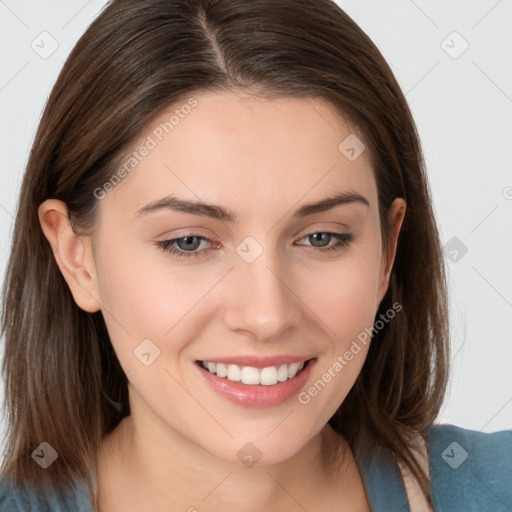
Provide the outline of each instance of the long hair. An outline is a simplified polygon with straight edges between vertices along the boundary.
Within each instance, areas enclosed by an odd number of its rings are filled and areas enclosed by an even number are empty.
[[[448,300],[443,257],[417,130],[404,95],[380,51],[352,19],[331,0],[111,0],[84,33],[69,56],[51,92],[40,121],[22,183],[10,255],[4,281],[1,333],[6,338],[2,370],[5,387],[7,426],[2,473],[17,481],[56,486],[70,484],[77,478],[86,480],[93,497],[91,474],[103,436],[115,428],[129,412],[127,380],[111,344],[101,311],[89,314],[76,305],[39,224],[37,206],[50,197],[66,202],[72,229],[85,234],[95,223],[98,201],[93,191],[109,180],[131,143],[160,111],[203,91],[256,90],[265,97],[324,98],[364,136],[377,185],[383,248],[389,241],[388,209],[396,196],[405,198],[407,206],[388,289],[375,319],[398,302],[403,310],[382,329],[374,333],[365,364],[357,380],[330,423],[356,454],[384,449],[409,468],[430,500],[429,479],[411,453],[415,434],[424,434],[437,416],[445,394],[449,356]],[[56,461],[43,471],[30,455],[45,440],[59,453]]]

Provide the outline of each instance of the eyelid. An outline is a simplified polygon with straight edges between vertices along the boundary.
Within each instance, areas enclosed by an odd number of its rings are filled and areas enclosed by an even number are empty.
[[[218,244],[207,237],[193,233],[188,233],[181,236],[170,239],[156,241],[155,244],[163,250],[179,258],[195,258],[202,257],[209,253],[212,247],[198,251],[187,251],[173,247],[173,244],[186,238],[197,238],[200,242],[205,241],[212,242],[213,245]],[[325,247],[317,247],[310,245],[305,245],[311,248],[308,250],[314,252],[322,254],[331,251],[338,251],[350,245],[356,238],[355,234],[348,232],[341,233],[332,231],[317,229],[306,233],[298,239],[299,242],[316,234],[326,234],[337,241],[334,245],[329,245]]]

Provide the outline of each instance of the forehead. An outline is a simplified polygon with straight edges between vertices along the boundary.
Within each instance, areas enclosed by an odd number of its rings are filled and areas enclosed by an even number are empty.
[[[347,157],[346,146],[354,146],[358,153],[363,147],[363,136],[354,130],[350,123],[339,114],[333,105],[320,98],[278,98],[270,99],[248,94],[209,91],[194,94],[159,113],[148,125],[122,162],[129,171],[119,184],[107,195],[108,202],[121,202],[123,206],[135,211],[148,202],[172,193],[193,199],[200,199],[224,204],[234,211],[243,211],[253,206],[263,211],[279,203],[290,205],[296,204],[304,197],[304,203],[340,191],[358,192],[373,200],[377,193],[368,151],[363,151],[356,159]]]

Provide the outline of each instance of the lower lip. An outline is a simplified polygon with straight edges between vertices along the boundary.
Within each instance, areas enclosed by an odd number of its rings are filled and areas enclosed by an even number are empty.
[[[210,387],[222,396],[232,402],[242,406],[263,408],[280,405],[298,394],[304,386],[308,379],[312,369],[316,362],[316,359],[310,359],[303,369],[294,377],[284,382],[270,386],[260,385],[246,385],[240,382],[231,381],[226,378],[219,377],[211,373],[196,363],[198,369]]]

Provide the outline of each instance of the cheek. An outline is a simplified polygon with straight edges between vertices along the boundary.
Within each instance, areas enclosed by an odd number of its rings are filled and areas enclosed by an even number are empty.
[[[219,279],[219,270],[205,268],[200,271],[192,266],[180,266],[168,261],[154,247],[135,248],[121,252],[115,250],[116,245],[112,237],[111,244],[105,246],[104,251],[96,256],[103,314],[112,343],[122,367],[127,374],[132,370],[139,370],[141,362],[135,355],[149,351],[154,362],[151,367],[175,367],[177,360],[190,341],[208,322],[218,303],[212,303],[209,292]],[[154,353],[158,357],[153,359]]]
[[[163,340],[178,339],[175,335],[181,326],[179,321],[186,313],[185,307],[190,301],[184,295],[188,289],[181,281],[168,278],[145,258],[143,254],[128,250],[120,252],[115,249],[117,242],[112,239],[110,244],[104,246],[103,251],[96,256],[102,311],[113,346],[126,372],[136,363],[140,364],[134,357],[134,350],[146,339],[151,340],[159,350],[163,350]]]
[[[310,273],[306,281],[307,285],[303,285],[301,298],[318,316],[322,320],[327,333],[339,349],[367,327],[373,325],[378,305],[378,290],[380,259],[380,253],[375,246],[361,247],[350,252],[347,256],[332,264],[324,265],[317,271]]]
[[[371,330],[374,324],[378,303],[376,291],[379,272],[375,258],[364,256],[362,251],[331,271],[317,275],[315,281],[318,286],[310,286],[309,303],[321,321],[328,339],[324,341],[321,355],[310,385],[299,394],[298,400],[312,416],[318,417],[318,425],[333,415],[345,398],[354,384],[364,364],[371,341]]]

